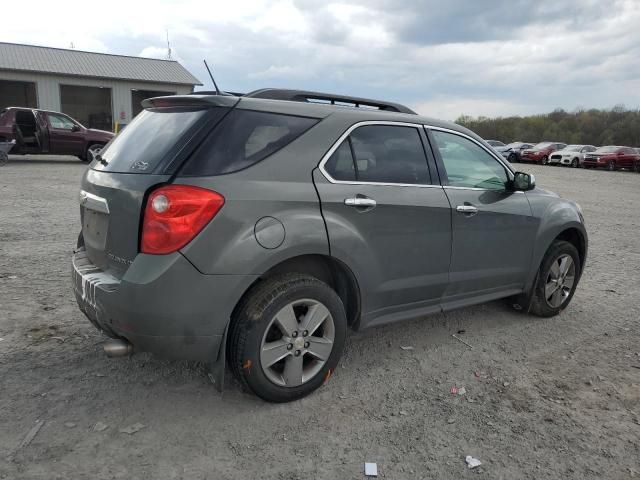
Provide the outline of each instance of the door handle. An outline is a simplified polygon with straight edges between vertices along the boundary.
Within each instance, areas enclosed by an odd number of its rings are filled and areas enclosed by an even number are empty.
[[[457,212],[458,212],[469,215],[473,215],[478,213],[478,208],[474,206],[470,205],[460,205],[456,207]]]
[[[344,200],[344,204],[348,206],[371,208],[376,207],[377,203],[374,199],[364,197],[356,197],[352,198],[348,198]]]

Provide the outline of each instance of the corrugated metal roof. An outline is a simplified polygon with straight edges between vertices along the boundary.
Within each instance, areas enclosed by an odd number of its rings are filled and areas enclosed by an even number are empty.
[[[106,54],[64,49],[17,44],[0,42],[0,69],[80,76],[142,81],[149,82],[194,85],[201,85],[201,82],[176,61]]]

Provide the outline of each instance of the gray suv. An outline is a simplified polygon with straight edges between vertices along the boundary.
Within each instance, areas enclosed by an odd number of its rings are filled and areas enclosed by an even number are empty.
[[[81,234],[72,259],[73,285],[79,306],[93,324],[113,339],[104,348],[112,357],[139,350],[167,357],[200,361],[211,365],[211,378],[221,386],[225,363],[246,387],[267,401],[284,402],[305,396],[326,382],[339,361],[348,329],[357,330],[507,297],[517,309],[547,317],[559,314],[570,302],[583,270],[587,253],[587,234],[579,205],[536,187],[532,175],[517,172],[477,135],[458,125],[419,116],[403,105],[310,92],[267,89],[241,96],[217,95],[161,97],[144,101],[145,110],[98,155],[82,179],[80,195]]]

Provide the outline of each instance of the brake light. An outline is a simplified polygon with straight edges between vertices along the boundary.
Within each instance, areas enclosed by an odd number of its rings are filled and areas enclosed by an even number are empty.
[[[222,207],[225,201],[224,197],[217,192],[194,186],[180,185],[167,185],[152,192],[147,199],[143,220],[140,249],[142,253],[155,254],[166,254],[174,252],[185,246],[211,221]]]

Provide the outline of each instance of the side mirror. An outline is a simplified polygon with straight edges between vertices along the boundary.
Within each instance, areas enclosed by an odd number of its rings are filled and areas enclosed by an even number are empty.
[[[79,126],[74,124],[71,129],[72,132],[76,132],[80,131],[80,127]]]
[[[535,189],[535,177],[530,174],[522,172],[517,172],[514,174],[513,185],[513,191],[527,191]]]

